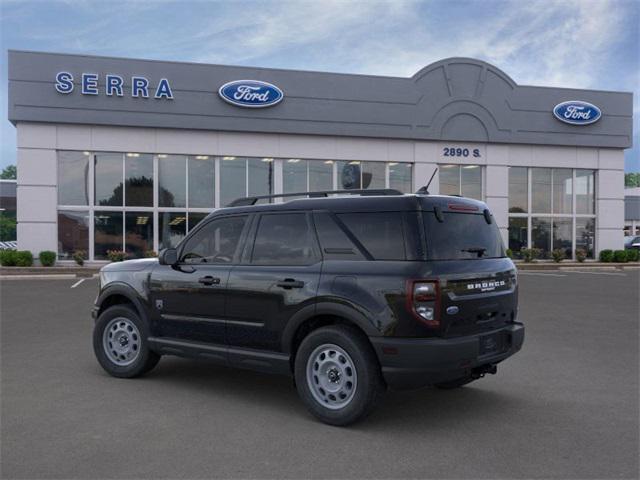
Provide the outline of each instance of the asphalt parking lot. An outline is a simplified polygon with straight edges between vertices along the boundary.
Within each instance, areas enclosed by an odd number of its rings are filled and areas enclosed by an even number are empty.
[[[639,419],[639,270],[620,272],[525,272],[521,274],[521,317],[528,329],[523,351],[500,366],[498,373],[456,391],[423,390],[388,394],[380,408],[364,422],[348,428],[329,427],[313,420],[302,406],[289,379],[224,368],[199,361],[165,357],[149,376],[134,380],[113,379],[102,371],[92,355],[89,309],[97,291],[97,280],[87,280],[71,289],[76,280],[1,280],[1,478],[543,478],[638,478]]]

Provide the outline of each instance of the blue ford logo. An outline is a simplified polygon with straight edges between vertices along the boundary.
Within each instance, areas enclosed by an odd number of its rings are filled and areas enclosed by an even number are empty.
[[[260,108],[272,106],[280,102],[284,96],[283,92],[279,88],[272,84],[255,80],[237,80],[225,84],[220,87],[219,92],[220,97],[227,102],[240,107],[256,108]]]
[[[596,106],[590,103],[581,101],[567,101],[559,104],[554,107],[553,112],[556,118],[563,122],[574,125],[584,125],[591,124],[599,120],[601,116],[601,110]]]

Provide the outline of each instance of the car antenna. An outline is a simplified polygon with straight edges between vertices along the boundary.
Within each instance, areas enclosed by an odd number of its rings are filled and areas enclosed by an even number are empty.
[[[438,170],[438,167],[436,167],[432,175],[427,184],[419,189],[416,193],[419,194],[429,195],[429,193],[428,189],[436,174]]]

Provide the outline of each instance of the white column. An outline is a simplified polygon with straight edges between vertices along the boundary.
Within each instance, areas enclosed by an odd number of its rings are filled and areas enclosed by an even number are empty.
[[[57,171],[56,148],[56,130],[54,125],[19,123],[17,127],[17,144],[18,148],[17,157],[17,234],[18,250],[29,250],[36,256],[43,250],[57,251]]]
[[[601,250],[608,249],[624,249],[623,233],[624,225],[624,151],[620,149],[599,149],[598,168],[596,182],[596,257]]]

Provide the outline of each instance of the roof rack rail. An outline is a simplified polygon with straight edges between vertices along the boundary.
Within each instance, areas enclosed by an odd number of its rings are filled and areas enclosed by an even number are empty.
[[[305,196],[311,198],[318,198],[327,197],[333,194],[358,194],[362,196],[389,196],[404,195],[404,193],[394,189],[353,189],[351,190],[338,190],[320,191],[308,192],[288,193],[254,196],[244,197],[236,199],[229,203],[226,207],[249,206],[255,205],[258,200],[267,199],[289,197],[296,197]]]

